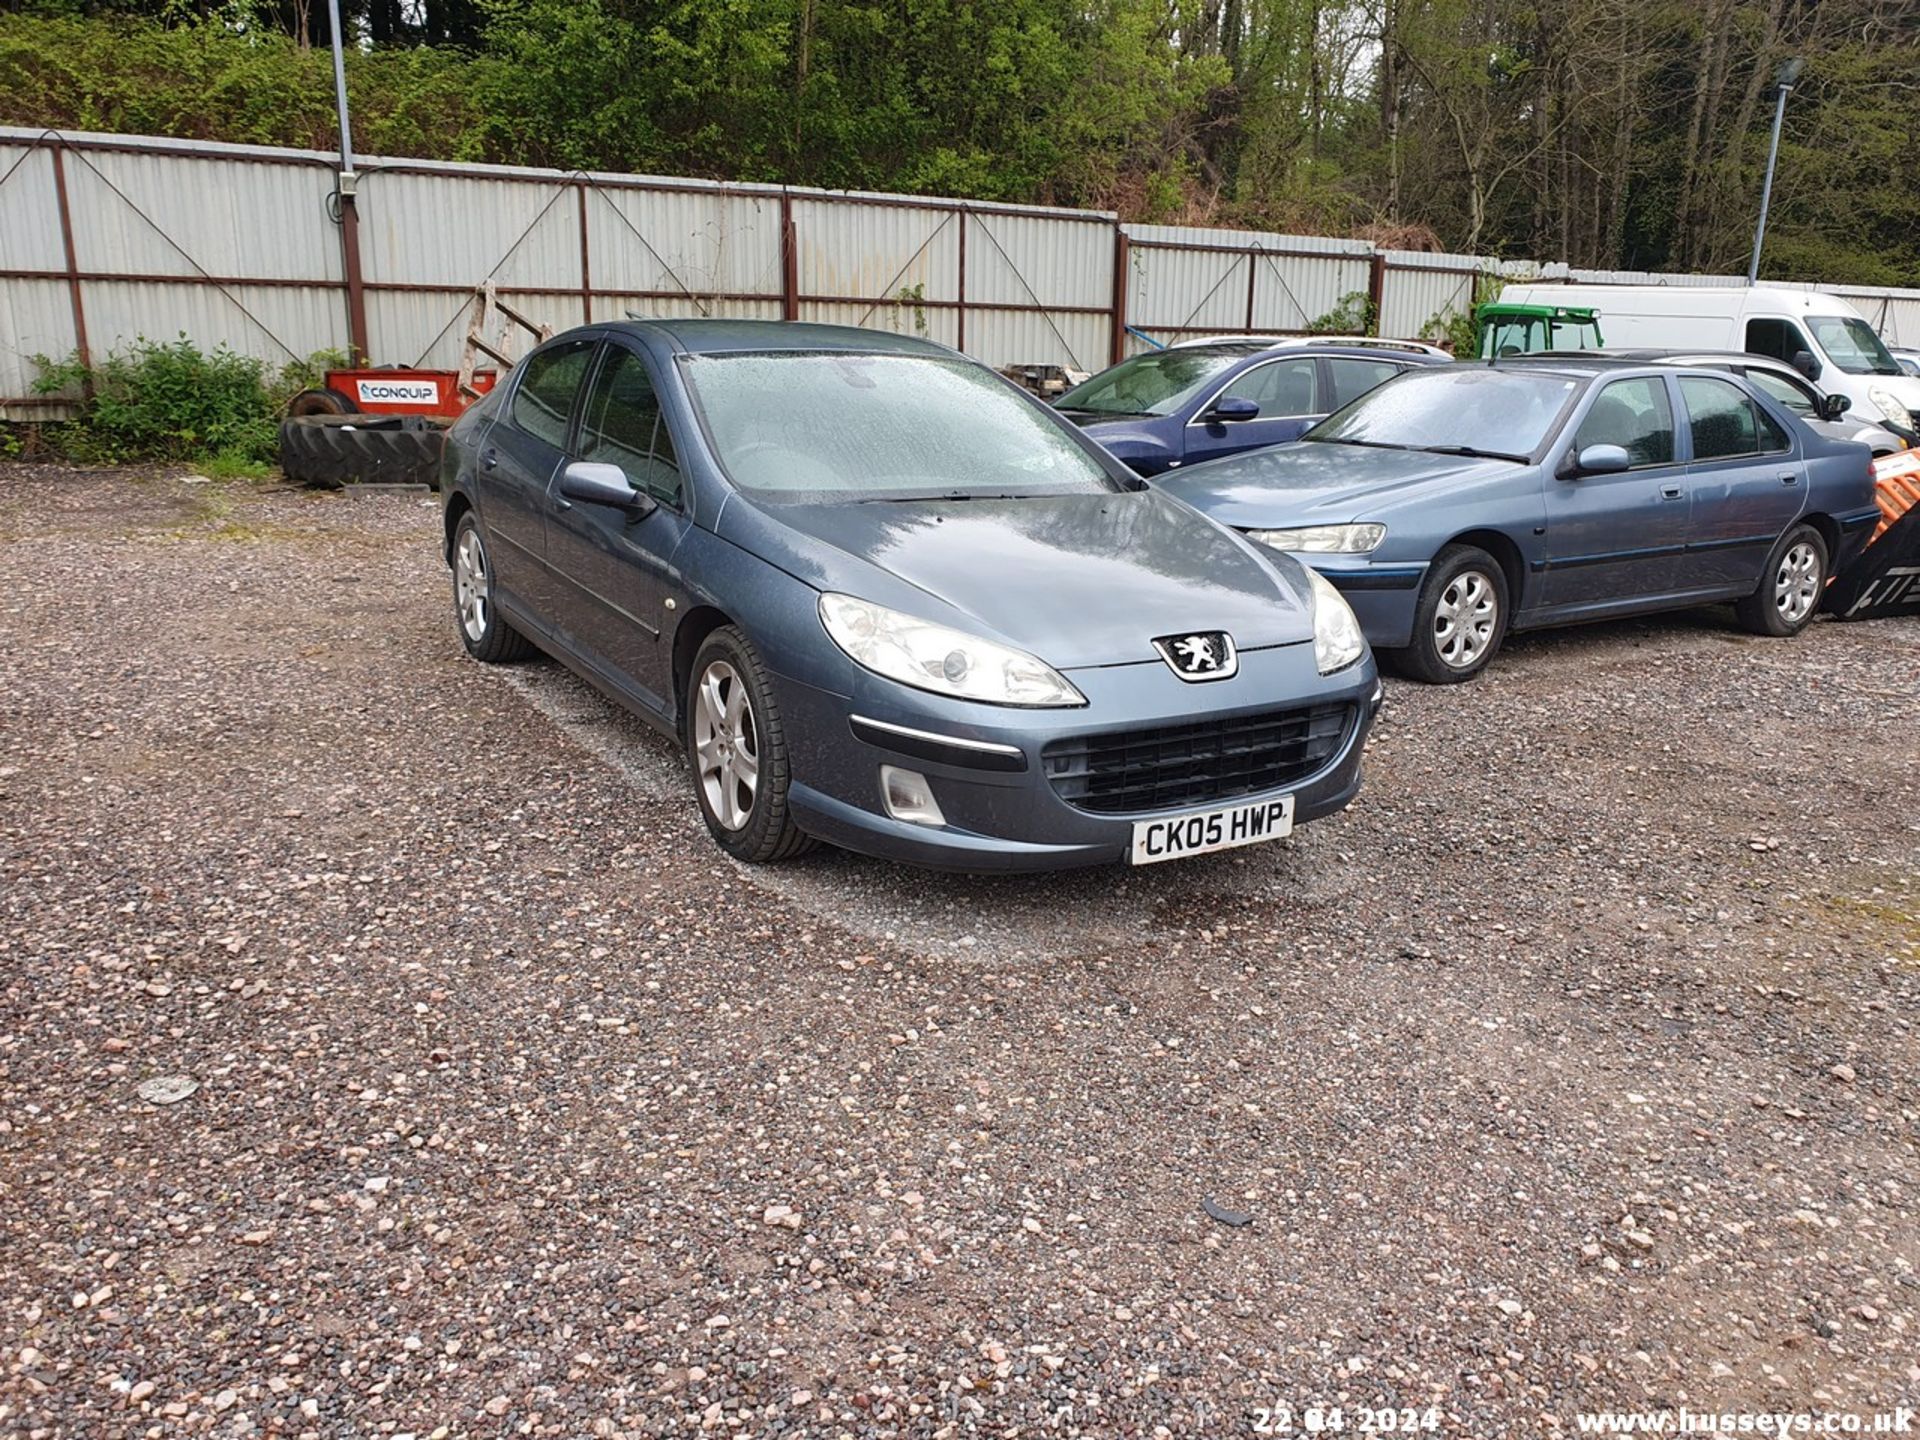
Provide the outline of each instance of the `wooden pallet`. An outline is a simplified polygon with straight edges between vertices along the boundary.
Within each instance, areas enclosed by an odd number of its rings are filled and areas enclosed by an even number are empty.
[[[499,298],[492,281],[488,281],[476,288],[457,380],[459,393],[469,399],[478,399],[481,393],[472,384],[479,357],[485,355],[505,370],[514,364],[513,349],[515,327],[530,333],[536,346],[554,334],[552,326],[536,323]]]

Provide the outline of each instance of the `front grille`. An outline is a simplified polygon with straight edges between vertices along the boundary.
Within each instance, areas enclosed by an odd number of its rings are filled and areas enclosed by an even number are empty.
[[[1138,813],[1204,804],[1286,787],[1314,775],[1335,756],[1352,722],[1352,704],[1331,703],[1232,718],[1057,740],[1042,748],[1043,769],[1058,796],[1081,810],[1104,814]]]

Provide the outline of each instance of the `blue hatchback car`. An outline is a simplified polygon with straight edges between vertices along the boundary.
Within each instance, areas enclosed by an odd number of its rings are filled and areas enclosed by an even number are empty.
[[[1373,391],[1291,444],[1190,470],[1156,483],[1220,522],[1312,565],[1350,599],[1372,643],[1417,679],[1453,683],[1480,673],[1509,631],[1726,601],[1756,634],[1794,635],[1814,618],[1829,577],[1860,549],[1878,518],[1867,446],[1817,435],[1767,394],[1724,370],[1559,356],[1420,369]]]
[[[819,840],[882,856],[959,870],[1034,869],[1121,860],[1144,863],[1272,839],[1351,800],[1380,687],[1350,606],[1310,569],[1219,527],[1150,487],[1038,401],[979,363],[918,339],[826,326],[680,320],[592,325],[545,342],[451,428],[444,462],[445,542],[460,640],[476,659],[501,662],[543,648],[684,746],[698,808],[720,848],[746,862],[785,859]]]
[[[1445,353],[1419,343],[1360,339],[1329,341],[1224,338],[1183,344],[1130,357],[1057,397],[1055,407],[1136,472],[1147,476],[1294,440],[1332,411],[1412,367],[1449,363]]]

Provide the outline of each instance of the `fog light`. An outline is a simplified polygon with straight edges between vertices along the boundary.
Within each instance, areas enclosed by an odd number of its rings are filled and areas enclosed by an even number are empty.
[[[889,765],[882,765],[880,771],[884,804],[891,818],[911,823],[934,826],[944,826],[944,817],[925,777],[917,772]]]

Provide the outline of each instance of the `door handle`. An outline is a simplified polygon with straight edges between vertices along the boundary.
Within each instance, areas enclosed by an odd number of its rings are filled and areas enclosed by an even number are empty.
[[[491,471],[497,467],[498,461],[498,453],[494,448],[488,447],[482,451],[479,460],[480,467],[484,470]]]
[[[1789,471],[1779,473],[1779,478],[1782,483],[1786,485],[1793,485],[1797,483],[1799,477],[1797,472]]]
[[[1683,498],[1683,487],[1678,484],[1669,484],[1662,487],[1662,494],[1664,498],[1671,500]]]

